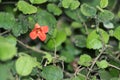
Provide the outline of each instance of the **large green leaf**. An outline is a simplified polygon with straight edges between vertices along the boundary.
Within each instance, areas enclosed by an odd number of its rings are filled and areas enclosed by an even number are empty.
[[[99,13],[98,15],[98,19],[102,22],[106,22],[112,20],[114,17],[114,15],[111,11],[107,10],[103,10],[105,11]]]
[[[30,74],[32,71],[32,69],[38,65],[38,63],[36,59],[37,58],[34,58],[26,54],[27,55],[20,56],[16,61],[16,65],[15,63],[17,73],[22,76],[26,76]],[[24,52],[24,54],[25,54],[25,53]]]
[[[120,40],[120,26],[118,26],[115,30],[113,35],[114,35],[115,38],[119,40]]]
[[[17,52],[17,47],[16,49],[15,45],[12,44],[10,40],[10,42],[6,40],[7,39],[1,36],[0,37],[0,60],[5,61],[11,59],[15,56]]]
[[[55,66],[46,66],[45,68],[44,66],[42,73],[41,71],[41,75],[44,79],[49,80],[62,80],[63,78],[63,73],[61,69],[59,67]]]
[[[95,8],[85,3],[83,4],[82,4],[80,9],[83,15],[90,17],[95,16],[97,11]]]
[[[95,30],[92,31],[91,33],[88,35],[87,40],[86,40],[87,42],[86,43],[87,48],[89,48],[89,49],[98,49],[102,47],[102,41],[103,41],[104,43],[108,43],[108,40],[109,40],[109,35],[107,34],[108,33],[101,29],[99,29],[99,31],[98,32]],[[101,41],[101,40],[103,40]]]
[[[25,14],[29,14],[36,13],[37,12],[37,8],[35,6],[31,5],[25,1],[19,1],[17,4],[17,8]]]
[[[8,29],[12,29],[15,23],[15,19],[13,14],[5,12],[0,12],[0,28]]]
[[[16,36],[20,36],[20,35],[25,33],[29,30],[28,29],[29,26],[27,17],[21,14],[21,15],[18,16],[18,20],[14,25],[12,29],[12,33]]]
[[[0,79],[3,80],[15,80],[15,76],[14,78],[12,71],[13,73],[14,67],[14,62],[12,61],[10,61],[6,63],[0,63]]]
[[[47,2],[47,0],[31,0],[29,1],[33,4],[41,4]]]

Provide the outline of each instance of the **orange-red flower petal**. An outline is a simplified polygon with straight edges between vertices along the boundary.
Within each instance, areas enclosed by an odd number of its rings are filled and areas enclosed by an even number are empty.
[[[30,35],[30,38],[34,40],[35,39],[37,38],[37,34],[35,30],[34,29],[31,33],[30,31],[29,37]]]

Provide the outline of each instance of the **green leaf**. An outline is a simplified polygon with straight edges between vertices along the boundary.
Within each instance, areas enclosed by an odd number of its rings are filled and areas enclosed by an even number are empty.
[[[37,66],[38,66],[38,64],[37,59],[30,56],[26,54],[27,55],[21,56],[16,60],[16,61],[15,65],[17,73],[22,76],[26,76],[30,74],[31,73],[33,68]],[[24,52],[24,54],[25,54],[25,53]]]
[[[25,1],[19,1],[17,4],[17,8],[25,14],[32,14],[37,12],[37,8],[35,6],[31,5]]]
[[[82,48],[86,47],[86,37],[82,35],[76,35],[74,38],[74,42],[76,46]]]
[[[105,10],[104,11],[99,13],[98,15],[98,19],[102,22],[107,22],[113,19],[114,17],[114,15],[111,11]]]
[[[16,46],[17,42],[17,41],[15,37],[11,35],[8,35],[5,39],[14,46]]]
[[[0,12],[0,28],[8,29],[12,29],[15,23],[15,19],[13,14],[5,12]]]
[[[65,10],[65,14],[72,19],[77,21],[78,22],[85,22],[87,19],[87,17],[82,14],[80,10],[81,9],[71,10],[67,9],[69,10]],[[72,16],[71,17],[71,15],[72,15]]]
[[[108,0],[101,0],[100,3],[100,7],[103,8],[107,7],[108,3]]]
[[[105,28],[110,29],[114,28],[114,27],[113,23],[109,22],[104,22],[103,24]]]
[[[56,5],[51,3],[50,2],[47,6],[48,11],[53,13],[54,15],[58,15],[59,16],[62,12],[62,10]]]
[[[81,65],[86,66],[90,66],[91,64],[92,59],[89,55],[85,54],[84,54],[80,56],[78,63]]]
[[[47,0],[31,0],[29,1],[33,4],[41,4],[47,2]]]
[[[18,20],[14,25],[12,29],[12,33],[16,36],[20,36],[22,34],[26,33],[28,31],[29,23],[28,25],[28,20],[26,16],[21,14],[21,15],[18,16]]]
[[[100,79],[103,80],[110,80],[112,78],[112,74],[111,76],[110,73],[107,71],[103,70],[99,70],[98,72],[100,76]]]
[[[78,74],[78,76],[76,76],[73,78],[71,79],[74,80],[85,80],[86,79],[85,75],[81,74]]]
[[[46,53],[45,56],[42,57],[45,58],[49,61],[48,62],[47,64],[50,64],[52,62],[53,58],[50,53]]]
[[[102,47],[102,42],[103,41],[105,42],[103,43],[108,43],[109,37],[109,36],[104,30],[100,29],[99,29],[98,33],[96,30],[93,30],[88,36],[86,42],[87,40],[86,44],[87,48],[92,49],[98,49]],[[102,39],[102,41],[100,40]]]
[[[62,0],[62,6],[65,8],[69,8],[70,4],[74,1],[72,0]]]
[[[0,63],[0,79],[3,80],[15,80],[15,77],[13,75],[14,71],[13,73],[14,66],[14,62],[12,61],[10,61],[6,63]]]
[[[80,2],[76,0],[77,1],[73,1],[70,5],[70,9],[73,10],[74,10],[79,7],[80,3]]]
[[[48,49],[53,50],[54,50],[55,46],[57,47],[61,45],[66,39],[67,36],[66,35],[65,31],[61,30],[57,31],[56,37],[54,39],[50,39],[47,43],[46,45]]]
[[[17,48],[12,44],[10,43],[12,42],[5,40],[7,39],[1,36],[0,37],[0,60],[5,61],[11,59],[15,56],[17,52]]]
[[[101,60],[101,61],[96,63],[99,68],[103,68],[103,69],[108,67],[109,65],[107,61],[105,60]]]
[[[118,26],[115,30],[113,34],[116,39],[120,40],[120,26]]]
[[[83,4],[82,4],[80,9],[83,15],[90,17],[95,16],[97,11],[95,8],[85,3]]]
[[[55,66],[46,66],[45,68],[44,66],[42,73],[41,71],[41,75],[44,79],[49,80],[62,80],[63,78],[63,73],[61,69],[59,67]]]

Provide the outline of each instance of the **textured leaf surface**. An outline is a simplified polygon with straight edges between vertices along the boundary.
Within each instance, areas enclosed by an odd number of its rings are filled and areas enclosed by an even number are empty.
[[[102,47],[102,42],[103,40],[105,42],[103,43],[108,43],[109,37],[109,36],[104,30],[100,29],[99,30],[98,34],[96,30],[95,30],[91,32],[88,36],[86,41],[88,42],[86,42],[87,48],[92,49],[98,49]],[[101,40],[102,40],[102,41],[101,41]]]
[[[0,12],[0,28],[8,29],[12,29],[15,23],[15,19],[13,14],[5,12]]]
[[[36,13],[37,12],[37,8],[35,6],[31,5],[28,3],[24,1],[19,1],[17,4],[17,8],[25,14],[29,14]]]
[[[44,66],[42,73],[41,71],[41,76],[47,80],[62,80],[63,78],[63,73],[61,69],[59,67],[55,66],[46,66],[45,68]]]

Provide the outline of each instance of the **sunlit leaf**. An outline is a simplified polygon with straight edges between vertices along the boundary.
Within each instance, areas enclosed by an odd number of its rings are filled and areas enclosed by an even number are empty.
[[[106,60],[102,60],[102,61],[96,63],[99,68],[107,68],[109,65],[107,61]]]
[[[115,30],[113,35],[114,35],[115,38],[119,40],[120,40],[120,26],[118,26]]]
[[[7,41],[6,38],[5,38],[1,36],[0,37],[0,60],[5,61],[11,59],[15,56],[17,52],[17,47],[16,49],[15,45],[12,44],[11,41]]]
[[[31,0],[29,1],[33,4],[41,4],[47,2],[47,0]]]
[[[86,47],[90,49],[98,49],[102,47],[102,40],[104,43],[108,43],[109,37],[109,35],[107,34],[108,33],[103,30],[101,29],[100,28],[98,33],[96,30],[93,30],[88,36],[86,42],[87,40],[86,45]]]
[[[80,56],[78,63],[81,65],[86,66],[90,66],[91,64],[92,59],[89,55],[85,54],[84,54]]]
[[[29,14],[36,13],[37,12],[37,8],[34,6],[30,4],[25,1],[19,1],[17,4],[17,8],[25,14]]]
[[[108,3],[108,0],[100,0],[100,7],[103,8],[107,7]]]

